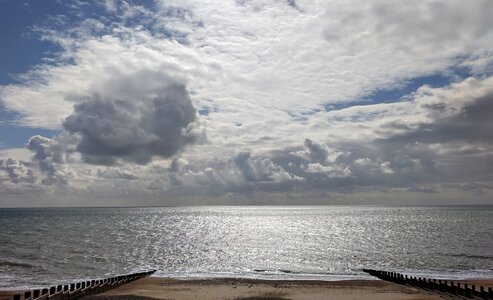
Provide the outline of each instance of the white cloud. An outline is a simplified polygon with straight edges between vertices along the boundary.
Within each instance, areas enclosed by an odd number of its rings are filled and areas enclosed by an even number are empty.
[[[345,188],[352,186],[380,186],[417,188],[424,182],[432,184],[448,181],[461,182],[468,179],[459,170],[479,181],[488,181],[492,171],[485,165],[481,176],[473,176],[472,169],[491,161],[492,148],[487,129],[476,121],[487,122],[490,97],[493,93],[493,77],[487,77],[491,69],[493,40],[493,4],[490,0],[464,1],[454,0],[396,4],[391,1],[297,1],[295,7],[284,1],[156,1],[157,10],[118,1],[100,1],[109,14],[104,18],[87,18],[75,27],[60,31],[49,28],[38,28],[44,39],[57,43],[63,50],[53,63],[40,64],[21,76],[19,84],[0,87],[0,100],[5,107],[22,115],[19,125],[64,129],[66,133],[52,141],[38,137],[29,144],[35,155],[33,167],[41,173],[36,183],[56,186],[66,181],[65,187],[81,193],[110,193],[117,187],[122,194],[171,195],[220,195],[235,193]],[[379,103],[326,111],[324,105],[361,100],[378,91],[403,86],[409,79],[438,73],[454,76],[455,83],[440,88],[424,86],[394,103]],[[190,94],[190,106],[182,112],[189,117],[179,122],[155,114],[158,109],[151,100],[169,84],[183,85]],[[192,143],[184,137],[201,134],[203,143],[206,130],[208,142],[183,148]],[[454,68],[467,68],[477,77],[465,79],[454,73]],[[113,113],[103,113],[97,98],[113,105]],[[111,167],[87,165],[83,162],[115,164]],[[470,158],[469,167],[462,162],[464,157]],[[17,154],[2,151],[6,158]]]
[[[104,0],[105,8],[108,12],[112,12],[113,13],[117,11],[118,7],[116,0]]]
[[[25,148],[11,148],[7,149],[1,149],[0,152],[0,159],[4,159],[14,157],[20,160],[27,161],[29,161],[32,155],[32,152]]]

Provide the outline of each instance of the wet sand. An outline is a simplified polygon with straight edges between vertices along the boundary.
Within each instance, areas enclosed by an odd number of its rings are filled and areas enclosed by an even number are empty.
[[[218,279],[184,280],[151,277],[142,279],[136,281],[98,295],[83,298],[87,300],[134,299],[202,299],[207,300],[212,299],[265,300],[270,299],[274,300],[291,299],[329,299],[352,300],[356,299],[407,300],[422,300],[449,299],[438,294],[414,288],[378,280],[319,281],[297,281],[234,279]]]

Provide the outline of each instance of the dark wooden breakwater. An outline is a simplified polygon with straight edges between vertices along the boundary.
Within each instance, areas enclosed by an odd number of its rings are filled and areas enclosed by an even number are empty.
[[[0,292],[0,300],[71,300],[78,299],[84,296],[97,294],[117,287],[135,280],[149,276],[153,274],[155,270],[142,272],[123,275],[101,279],[84,281],[62,285],[51,286],[47,288],[19,291],[11,291]]]
[[[482,299],[489,300],[493,299],[493,292],[491,286],[487,289],[483,286],[478,286],[458,283],[453,281],[432,279],[423,277],[410,276],[395,272],[391,272],[369,269],[363,269],[363,271],[380,279],[400,284],[407,285],[418,288],[454,296],[458,296],[462,298],[473,299]]]

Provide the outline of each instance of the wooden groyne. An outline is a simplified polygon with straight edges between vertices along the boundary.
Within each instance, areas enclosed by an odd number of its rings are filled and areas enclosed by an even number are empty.
[[[71,300],[78,299],[84,296],[97,294],[117,287],[135,280],[149,276],[153,274],[155,270],[142,272],[94,280],[82,281],[74,283],[53,286],[45,288],[20,291],[10,291],[0,292],[0,300]]]
[[[493,292],[491,287],[486,288],[483,286],[478,286],[461,283],[448,280],[439,280],[422,277],[410,276],[395,272],[391,272],[369,269],[363,269],[364,272],[383,280],[427,290],[468,299],[482,299],[489,300],[493,299]]]

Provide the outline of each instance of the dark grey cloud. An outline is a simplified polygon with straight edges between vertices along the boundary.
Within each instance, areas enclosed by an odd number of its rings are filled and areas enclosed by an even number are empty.
[[[94,164],[113,165],[120,159],[140,164],[147,164],[153,156],[170,157],[176,154],[186,146],[205,138],[204,133],[196,130],[196,110],[185,87],[179,84],[171,84],[159,92],[151,100],[135,99],[120,100],[96,95],[86,99],[75,106],[74,111],[63,123],[65,130],[80,137],[76,150],[81,153],[85,162]]]
[[[68,183],[68,179],[63,172],[59,172],[58,168],[58,164],[62,164],[65,163],[66,150],[65,146],[61,144],[56,140],[37,135],[30,138],[25,147],[34,153],[33,161],[36,162],[40,170],[44,172],[46,176],[42,179],[42,183],[48,185],[56,184],[61,185],[65,185]]]
[[[493,181],[493,119],[493,94],[487,94],[475,99],[465,99],[459,103],[439,102],[422,101],[418,103],[419,109],[432,120],[409,124],[403,121],[391,121],[375,128],[381,137],[363,142],[351,141],[343,141],[335,142],[332,148],[323,143],[306,138],[303,146],[275,151],[270,158],[275,164],[287,172],[304,180],[293,182],[294,186],[304,190],[348,190],[372,186],[376,187],[403,188],[410,192],[438,193],[439,189],[432,185],[444,183],[455,183],[463,191],[465,186],[477,186],[476,182],[484,181],[489,182]]]
[[[326,161],[327,160],[328,152],[326,148],[321,144],[310,139],[305,139],[304,145],[308,148],[309,152],[309,157],[311,162],[322,163]]]
[[[393,136],[382,140],[388,143],[404,144],[415,143],[447,143],[457,141],[469,143],[474,143],[478,142],[483,143],[493,144],[493,132],[491,129],[493,125],[493,94],[489,94],[463,105],[457,113],[451,116],[443,118],[437,118],[434,122],[426,124],[420,124],[416,129],[406,128],[408,129],[405,133],[399,134]],[[435,104],[423,104],[422,107],[430,112],[428,114],[434,114],[439,116],[446,113],[451,108],[445,103],[439,103]],[[387,124],[392,129],[402,129],[402,125],[394,124]]]
[[[493,180],[493,142],[489,128],[493,124],[490,115],[493,99],[490,95],[464,101],[454,106],[443,105],[435,100],[415,102],[420,114],[428,116],[422,123],[412,118],[380,124],[374,128],[380,138],[369,139],[365,142],[349,140],[325,142],[311,138],[300,138],[300,145],[259,154],[252,152],[239,152],[234,156],[203,157],[199,155],[173,156],[180,153],[180,148],[188,144],[187,128],[195,126],[196,114],[190,102],[183,103],[179,93],[170,99],[163,95],[152,99],[151,107],[145,108],[150,102],[136,102],[109,100],[98,97],[82,102],[68,120],[66,126],[77,124],[81,131],[68,131],[75,139],[76,151],[80,151],[86,161],[103,160],[110,158],[112,163],[120,159],[133,162],[144,163],[153,156],[169,157],[174,156],[169,162],[130,167],[122,165],[117,167],[103,166],[91,175],[103,180],[111,180],[145,192],[211,197],[222,197],[230,194],[239,195],[251,195],[255,193],[295,193],[299,192],[348,194],[368,190],[385,192],[395,188],[407,193],[440,195],[443,190],[453,190],[467,193],[480,194],[490,190],[488,182]],[[52,183],[67,177],[59,168],[67,158],[59,152],[66,151],[60,139],[55,140],[36,136],[28,142],[28,148],[34,152],[34,160],[47,175],[43,183]],[[166,153],[155,147],[155,143],[169,147]],[[145,160],[140,160],[140,151],[144,151]],[[169,106],[161,110],[160,105]],[[448,133],[455,130],[457,135]],[[94,149],[86,147],[102,146]],[[172,140],[161,141],[166,137]]]
[[[293,8],[299,11],[299,12],[303,12],[303,10],[301,9],[296,1],[297,0],[287,0],[287,4]]]
[[[459,190],[467,192],[471,192],[478,195],[485,195],[487,190],[493,190],[493,185],[479,182],[463,182],[461,183],[445,183],[440,185],[441,188],[450,188]]]
[[[280,182],[291,179],[289,174],[282,168],[278,166],[267,157],[256,156],[252,156],[250,152],[240,152],[234,159],[235,164],[239,169],[246,181],[251,182],[266,182],[275,181]]]
[[[423,181],[454,181],[477,180],[493,180],[493,130],[493,94],[488,94],[477,99],[469,99],[451,114],[447,114],[451,107],[440,104],[426,105],[421,106],[431,115],[436,116],[434,121],[420,124],[401,133],[375,140],[373,143],[379,151],[381,156],[387,157],[391,162],[393,168],[397,170],[404,169],[420,164],[425,170],[416,175]],[[409,181],[414,178],[405,178]]]
[[[169,184],[173,185],[174,186],[179,186],[183,184],[183,181],[179,179],[177,175],[175,173],[172,173],[168,174],[168,180]]]

